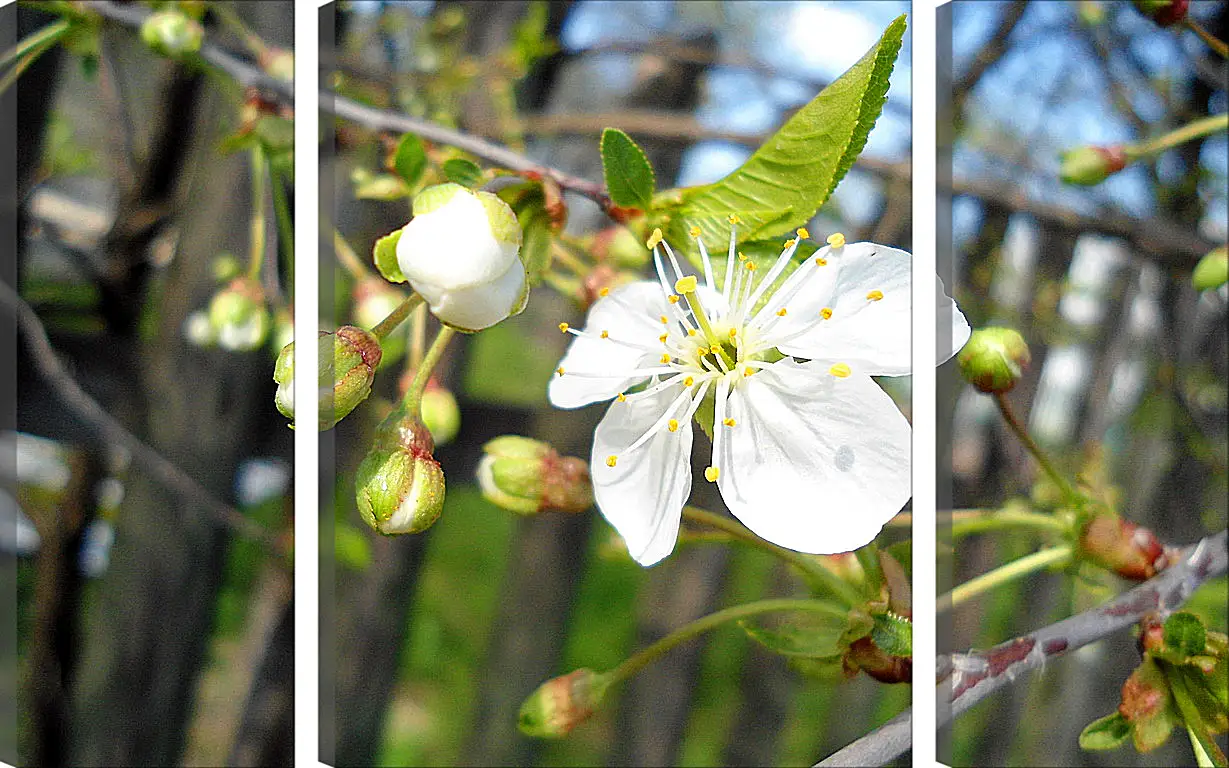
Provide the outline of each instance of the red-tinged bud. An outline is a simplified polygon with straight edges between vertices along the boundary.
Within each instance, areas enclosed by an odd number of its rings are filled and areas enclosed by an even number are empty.
[[[1109,147],[1085,146],[1066,151],[1061,156],[1060,177],[1063,183],[1076,185],[1091,186],[1101,183],[1109,176],[1122,170],[1126,167],[1128,160],[1125,149],[1119,145]]]
[[[987,394],[1008,392],[1014,387],[1031,360],[1029,348],[1022,336],[1012,328],[991,327],[975,330],[958,355],[958,363],[962,376],[980,391]]]
[[[212,297],[208,310],[209,320],[213,329],[216,343],[223,348],[232,351],[248,351],[261,347],[268,335],[270,320],[263,289],[258,280],[242,277],[234,280]]]
[[[1169,27],[1185,18],[1189,9],[1189,0],[1134,0],[1133,4],[1140,13],[1148,17],[1161,27]]]
[[[1147,657],[1132,673],[1123,686],[1119,712],[1132,726],[1132,736],[1137,750],[1141,752],[1151,751],[1166,742],[1173,728],[1181,722],[1174,708],[1174,702],[1164,673],[1155,661]]]
[[[1162,653],[1165,647],[1163,622],[1157,614],[1149,614],[1141,619],[1140,624],[1141,633],[1140,640],[1140,645],[1143,651],[1147,653],[1157,654]]]
[[[1165,565],[1167,560],[1164,547],[1150,530],[1109,514],[1096,517],[1085,526],[1079,541],[1082,556],[1096,564],[1114,572],[1126,579],[1144,581],[1157,574]]]
[[[863,637],[852,643],[846,656],[848,662],[864,671],[873,678],[883,683],[910,683],[912,676],[912,661],[911,657],[895,656],[887,653],[878,647],[870,637]]]
[[[518,726],[522,733],[532,737],[553,739],[565,736],[574,728],[592,715],[600,704],[609,686],[609,677],[583,668],[566,675],[554,678],[543,684],[525,700],[519,712]]]
[[[491,441],[484,446],[485,455],[479,464],[477,472],[479,484],[485,497],[499,507],[524,515],[553,511],[577,513],[587,510],[593,503],[593,491],[587,463],[577,457],[561,457],[550,445],[528,438],[506,435]]]
[[[843,580],[856,586],[862,586],[865,582],[865,572],[854,551],[828,555],[818,555],[814,556],[825,568]]]
[[[441,513],[445,496],[445,480],[440,464],[432,455],[434,446],[430,433],[415,414],[409,413],[404,404],[392,412],[377,428],[373,446],[358,468],[356,475],[356,501],[361,517],[377,532],[387,535],[421,532],[432,525]]]
[[[608,265],[600,264],[595,267],[585,276],[582,287],[582,299],[585,308],[609,294],[611,290],[627,283],[634,282],[637,278],[635,274],[624,271],[617,271]]]

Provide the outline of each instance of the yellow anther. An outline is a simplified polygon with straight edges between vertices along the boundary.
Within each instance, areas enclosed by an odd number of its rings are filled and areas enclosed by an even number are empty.
[[[827,244],[833,248],[840,248],[844,246],[846,242],[845,236],[841,233],[837,232],[837,233],[830,234],[826,240]]]
[[[662,364],[666,364],[670,362],[672,358],[668,353],[663,353],[661,356],[660,361]]]
[[[608,330],[602,330],[600,333],[600,338],[605,339],[609,338],[609,334]]]
[[[616,399],[620,402],[625,402],[627,398],[626,398],[625,394],[621,393],[619,393]]]
[[[826,259],[821,258],[817,256],[815,262],[817,266],[826,266],[827,264]]]
[[[617,463],[617,455],[611,455],[606,458],[606,465],[609,467],[615,467]]]
[[[557,326],[561,332],[565,333],[569,330],[570,326],[567,322],[562,322]]]
[[[839,378],[843,378],[848,377],[851,373],[851,369],[847,364],[841,363],[837,363],[830,367],[829,372],[832,375]]]
[[[752,261],[747,261],[745,266],[748,271],[756,271],[756,264]]]
[[[667,424],[668,431],[672,432],[676,432],[679,426],[679,422],[675,419],[670,419]]]
[[[787,314],[787,310],[784,306],[777,311],[777,316],[782,317],[786,316]]]
[[[673,304],[677,304],[680,299],[679,295],[672,294],[667,297],[669,303]]]
[[[710,482],[717,482],[720,474],[719,468],[712,466],[708,466],[705,470],[704,474],[706,479]]]
[[[730,328],[728,332],[728,336],[732,339],[736,338],[738,333],[737,328]]]
[[[699,238],[701,233],[700,227],[696,226],[691,226],[689,230],[690,236],[694,238]]]
[[[784,247],[786,249],[792,248],[797,243],[797,239],[790,239],[785,242]]]
[[[668,317],[664,314],[660,316],[660,322],[663,324],[668,324],[669,322]]]
[[[698,334],[697,330],[693,328],[689,328],[688,331],[688,336],[693,337],[694,337]]]
[[[820,310],[820,316],[825,320],[829,320],[832,316],[833,312],[831,308],[826,307]]]
[[[737,214],[731,214],[728,216],[728,220],[731,225],[738,225],[741,221]]]
[[[878,290],[871,290],[866,296],[867,299],[871,301],[878,301],[883,299],[883,295],[882,291]]]
[[[677,280],[674,287],[676,292],[680,294],[684,294],[694,292],[697,286],[697,278],[694,276],[687,276]]]
[[[686,387],[691,387],[694,383],[694,377],[688,375],[683,381],[683,385]]]
[[[610,291],[610,287],[602,287],[598,292],[599,297],[605,297],[609,295]]]
[[[808,239],[810,236],[808,230],[805,228],[799,228],[795,231],[799,239]]]
[[[754,374],[755,369],[750,366],[746,366],[743,371],[743,376],[748,377]]]
[[[653,250],[663,239],[663,235],[660,228],[655,228],[648,239],[646,244],[649,250]]]
[[[740,250],[737,254],[739,261],[747,261],[748,257],[742,252]]]
[[[563,367],[558,367],[555,372],[559,376],[560,376],[564,375],[565,371]]]
[[[723,424],[728,427],[735,427],[736,423],[735,419],[731,418],[727,418],[723,420]]]

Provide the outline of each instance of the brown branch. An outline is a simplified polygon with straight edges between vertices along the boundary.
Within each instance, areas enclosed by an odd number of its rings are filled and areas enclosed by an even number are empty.
[[[998,27],[983,46],[974,56],[964,76],[954,83],[952,107],[958,123],[962,117],[966,101],[971,92],[989,68],[999,61],[1009,51],[1008,39],[1027,8],[1028,0],[1017,0],[1004,11]]]
[[[122,446],[131,452],[133,461],[162,484],[206,508],[217,523],[239,535],[259,542],[272,553],[283,554],[284,549],[275,534],[237,509],[219,500],[208,490],[179,467],[134,435],[114,418],[75,381],[53,348],[44,327],[34,311],[9,285],[0,281],[0,304],[12,310],[29,347],[37,370],[59,396],[63,403],[104,441]]]
[[[1154,578],[1093,609],[989,649],[941,657],[937,660],[940,700],[949,704],[938,708],[935,727],[942,727],[994,692],[1021,678],[1023,674],[1041,667],[1048,659],[1073,651],[1136,623],[1146,615],[1155,612],[1166,614],[1180,607],[1201,584],[1226,572],[1229,562],[1226,530],[1185,549],[1175,563]],[[910,748],[909,731],[912,713],[906,711],[875,731],[851,743],[815,766],[884,765]]]

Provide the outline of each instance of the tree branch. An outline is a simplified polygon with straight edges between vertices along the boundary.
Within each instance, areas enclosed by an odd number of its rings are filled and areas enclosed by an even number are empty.
[[[948,705],[938,707],[936,727],[942,727],[994,692],[1022,677],[1023,673],[1039,668],[1049,659],[1077,649],[1134,624],[1151,612],[1169,613],[1180,607],[1201,584],[1226,572],[1229,565],[1226,530],[1186,548],[1178,561],[1152,579],[1093,609],[984,651],[972,651],[938,659],[939,695]],[[909,732],[911,713],[906,711],[875,731],[851,743],[815,766],[883,765],[910,748]]]
[[[217,523],[244,537],[258,541],[272,553],[282,554],[284,549],[273,532],[233,507],[221,501],[192,477],[129,431],[113,417],[74,380],[52,346],[44,327],[34,311],[9,285],[0,281],[0,304],[12,310],[29,346],[36,368],[70,409],[105,441],[121,445],[131,452],[132,460],[161,483],[206,508]]]

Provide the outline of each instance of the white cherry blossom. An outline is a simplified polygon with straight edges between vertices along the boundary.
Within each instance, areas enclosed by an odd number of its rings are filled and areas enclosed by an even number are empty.
[[[550,385],[549,398],[556,407],[571,408],[614,399],[595,432],[591,466],[596,505],[624,539],[633,558],[646,567],[660,561],[674,549],[683,506],[691,492],[692,420],[700,420],[714,439],[704,478],[716,483],[729,510],[756,535],[781,546],[807,553],[840,553],[866,545],[910,498],[910,425],[887,394],[869,377],[905,375],[911,372],[910,324],[912,257],[908,252],[872,243],[847,243],[839,233],[782,279],[807,231],[800,229],[769,269],[761,269],[737,252],[732,228],[722,284],[718,287],[711,260],[696,228],[691,229],[703,260],[703,278],[684,274],[675,253],[656,230],[650,240],[658,279],[616,287],[592,306],[583,330],[559,326],[575,336]],[[940,318],[950,318],[952,344],[938,355],[937,364],[953,356],[969,337],[969,325],[936,278]]]

